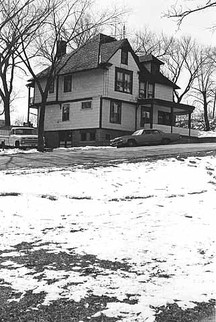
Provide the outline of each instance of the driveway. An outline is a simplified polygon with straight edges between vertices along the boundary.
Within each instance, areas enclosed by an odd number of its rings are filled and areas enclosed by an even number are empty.
[[[101,165],[105,165],[109,163],[135,162],[150,158],[153,159],[168,157],[184,157],[190,155],[202,155],[208,153],[214,154],[216,150],[216,143],[201,143],[197,144],[179,144],[151,146],[124,148],[119,149],[111,147],[103,147],[81,148],[55,149],[51,152],[40,153],[36,151],[32,153],[27,153],[23,151],[18,152],[15,150],[10,153],[6,150],[4,154],[0,154],[0,170],[8,170],[25,168],[64,167],[68,167],[76,165],[96,166]]]

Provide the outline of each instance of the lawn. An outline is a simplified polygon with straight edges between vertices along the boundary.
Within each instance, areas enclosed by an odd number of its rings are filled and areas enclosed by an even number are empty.
[[[134,163],[125,163],[110,166],[89,168],[82,166],[64,169],[41,169],[6,171],[0,172],[0,215],[1,219],[0,234],[0,321],[52,322],[83,321],[126,321],[130,322],[177,321],[191,321],[211,313],[214,307],[216,296],[215,274],[216,270],[215,248],[216,204],[215,200],[216,178],[216,159],[212,156],[204,157],[172,158],[163,160]]]

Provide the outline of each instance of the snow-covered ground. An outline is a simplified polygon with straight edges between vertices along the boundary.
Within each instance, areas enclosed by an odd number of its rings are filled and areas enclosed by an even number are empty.
[[[6,171],[0,172],[0,285],[10,285],[19,295],[16,301],[20,300],[25,292],[32,289],[34,293],[46,292],[44,304],[48,304],[55,300],[62,298],[79,301],[90,293],[99,296],[103,295],[118,300],[109,302],[102,314],[113,317],[121,317],[120,321],[154,321],[154,311],[152,307],[175,302],[183,308],[194,306],[193,301],[206,301],[216,297],[216,236],[215,232],[216,222],[216,159],[212,156],[199,158],[195,157],[184,159],[172,159],[130,164],[125,163],[114,166],[86,169],[80,166],[71,169]],[[44,265],[39,273],[31,266],[19,263],[23,251],[16,246],[25,243],[31,245],[29,253],[42,250],[52,254],[64,254],[80,256],[92,255],[95,261],[89,261],[88,274],[83,274],[83,267],[78,263],[64,270],[55,264]]]

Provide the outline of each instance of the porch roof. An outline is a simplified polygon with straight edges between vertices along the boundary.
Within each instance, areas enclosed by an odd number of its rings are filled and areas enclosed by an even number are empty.
[[[194,106],[186,104],[178,103],[171,101],[164,100],[160,99],[152,98],[148,98],[150,99],[138,99],[138,104],[143,105],[148,104],[157,105],[161,106],[168,107],[175,109],[182,110],[180,111],[172,111],[176,114],[185,114],[186,111],[188,114],[192,113],[195,108]]]

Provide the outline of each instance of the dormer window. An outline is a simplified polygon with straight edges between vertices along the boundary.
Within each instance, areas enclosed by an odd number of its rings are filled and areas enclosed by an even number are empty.
[[[121,53],[121,63],[127,65],[128,65],[128,50],[126,48],[122,48]]]

